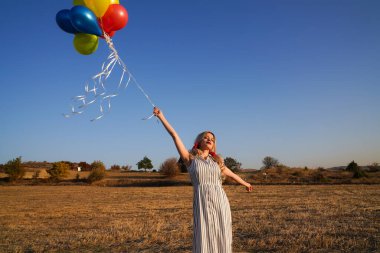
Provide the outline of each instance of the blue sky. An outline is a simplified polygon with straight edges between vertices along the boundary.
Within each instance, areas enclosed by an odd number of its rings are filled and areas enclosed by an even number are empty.
[[[113,37],[115,47],[131,72],[156,104],[162,109],[185,143],[190,148],[196,135],[203,130],[211,130],[216,134],[218,153],[235,158],[242,163],[244,168],[260,168],[264,156],[273,156],[287,166],[327,167],[345,165],[354,160],[362,165],[380,162],[380,94],[380,2],[375,0],[210,0],[176,1],[120,0],[121,4],[129,11],[129,24]],[[80,116],[67,119],[61,115],[70,110],[70,98],[83,93],[84,82],[97,73],[109,53],[106,43],[101,39],[97,52],[89,56],[79,55],[72,46],[73,35],[64,32],[56,25],[55,16],[59,10],[72,8],[72,1],[26,0],[21,3],[9,1],[2,3],[3,12],[0,18],[0,26],[3,33],[0,84],[2,95],[0,102],[0,164],[21,155],[24,161],[50,161],[69,160],[75,162],[101,160],[108,166],[115,164],[134,165],[146,155],[151,159],[156,169],[167,158],[178,155],[168,133],[155,120],[144,121],[140,118],[151,115],[152,107],[133,83],[112,101],[112,110],[101,120],[90,122],[90,111]],[[119,73],[115,71],[113,78],[117,79]]]

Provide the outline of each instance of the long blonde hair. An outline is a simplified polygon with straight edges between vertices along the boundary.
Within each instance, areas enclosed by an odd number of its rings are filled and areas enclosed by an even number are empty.
[[[207,133],[208,133],[212,134],[214,138],[214,142],[213,149],[209,152],[212,158],[219,166],[221,170],[223,170],[225,166],[224,165],[224,160],[220,155],[216,154],[216,138],[214,133],[210,131],[205,131],[197,135],[196,139],[195,139],[193,148],[189,151],[192,159],[195,157],[198,157],[202,155],[202,150],[199,149],[199,146],[201,142],[204,138]]]

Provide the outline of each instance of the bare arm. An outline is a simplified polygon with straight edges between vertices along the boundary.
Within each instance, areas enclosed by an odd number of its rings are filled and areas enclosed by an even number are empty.
[[[222,172],[223,175],[230,177],[236,181],[237,182],[246,187],[246,190],[249,192],[251,192],[253,189],[251,185],[245,181],[240,177],[234,173],[228,168],[225,166],[224,165]]]
[[[186,165],[187,166],[189,165],[190,161],[190,156],[189,152],[186,148],[182,141],[174,129],[166,119],[163,113],[159,108],[155,107],[153,113],[157,118],[161,121],[165,128],[172,138],[174,142],[178,152],[180,156]]]

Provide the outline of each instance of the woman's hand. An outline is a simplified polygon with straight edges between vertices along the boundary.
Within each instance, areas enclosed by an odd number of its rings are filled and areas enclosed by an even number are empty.
[[[158,117],[159,118],[163,115],[162,111],[157,107],[154,107],[153,112],[154,116]]]
[[[251,184],[247,183],[246,188],[247,192],[252,192],[253,188]]]

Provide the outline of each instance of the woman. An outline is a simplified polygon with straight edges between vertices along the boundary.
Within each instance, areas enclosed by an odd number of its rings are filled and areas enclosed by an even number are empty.
[[[213,133],[209,131],[204,132],[198,135],[195,141],[194,146],[190,152],[185,147],[182,141],[174,129],[165,118],[161,110],[155,107],[153,111],[154,115],[161,121],[165,128],[174,140],[175,145],[182,160],[188,169],[194,189],[193,214],[194,229],[193,232],[193,252],[200,253],[232,252],[232,229],[230,205],[221,183],[222,176],[228,176],[246,187],[247,191],[252,192],[252,186],[243,180],[224,165],[223,159],[219,156],[215,154],[216,150],[215,137]]]

